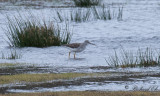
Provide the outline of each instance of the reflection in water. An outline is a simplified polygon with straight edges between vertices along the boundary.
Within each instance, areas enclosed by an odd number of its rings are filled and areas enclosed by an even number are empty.
[[[68,60],[77,60],[82,61],[80,60],[85,60],[87,58],[77,58],[73,59],[75,58],[71,58]]]

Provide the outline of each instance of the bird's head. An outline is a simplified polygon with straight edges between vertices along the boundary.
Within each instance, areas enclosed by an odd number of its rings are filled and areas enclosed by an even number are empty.
[[[90,42],[88,41],[90,40],[85,40],[84,42],[88,44],[94,45],[96,45]]]

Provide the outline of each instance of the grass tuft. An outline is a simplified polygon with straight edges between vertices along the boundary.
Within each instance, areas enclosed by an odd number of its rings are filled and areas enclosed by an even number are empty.
[[[89,21],[91,14],[90,9],[85,10],[81,9],[78,9],[71,12],[71,21],[76,22],[84,22]]]
[[[119,13],[115,13],[115,11],[112,11],[110,7],[107,7],[107,8],[103,5],[102,7],[98,8],[94,7],[92,8],[93,10],[94,17],[95,19],[104,20],[110,20],[116,18],[118,19],[116,20],[122,20],[123,14],[123,7],[119,7],[118,12]]]
[[[85,9],[79,8],[71,10],[69,14],[71,16],[64,16],[64,14],[62,14],[60,10],[58,11],[56,11],[56,13],[57,17],[55,19],[56,21],[61,22],[66,21],[70,21],[79,23],[89,21],[91,17],[91,12],[90,8]]]
[[[87,7],[96,6],[100,4],[101,0],[73,0],[76,6],[81,7]]]
[[[17,18],[15,17],[13,21],[11,18],[7,17],[8,19],[8,26],[9,24],[6,34],[9,40],[8,44],[11,46],[18,47],[42,47],[55,46],[59,46],[63,44],[67,44],[69,43],[71,39],[71,35],[69,31],[69,27],[66,23],[65,30],[62,30],[60,26],[57,23],[57,27],[53,22],[46,23],[46,21],[43,21],[42,25],[39,21],[35,20],[28,20],[30,19],[25,20],[21,18]]]
[[[107,62],[109,66],[113,67],[117,67],[115,68],[119,67],[124,68],[129,67],[133,68],[134,67],[146,67],[155,66],[159,66],[160,64],[160,54],[156,54],[155,51],[151,50],[153,49],[148,48],[145,50],[139,49],[135,55],[133,52],[124,50],[124,49],[121,50],[121,54],[119,56],[115,50],[115,54],[112,56],[110,56],[108,60],[106,58],[106,62]]]

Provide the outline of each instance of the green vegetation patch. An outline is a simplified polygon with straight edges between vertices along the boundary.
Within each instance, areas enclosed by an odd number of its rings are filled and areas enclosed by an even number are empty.
[[[3,67],[13,67],[18,65],[18,63],[13,64],[15,63],[0,63],[0,68]]]
[[[52,80],[63,79],[69,79],[78,77],[87,76],[87,74],[81,73],[63,73],[61,74],[25,74],[11,75],[6,75],[0,76],[0,84],[16,83],[27,82],[43,82]]]
[[[45,82],[53,80],[64,79],[71,79],[75,78],[88,77],[98,77],[107,76],[111,74],[109,73],[62,73],[58,74],[54,73],[50,74],[45,73],[43,74],[24,74],[8,75],[4,75],[0,76],[0,84],[4,84],[15,83],[20,83],[25,82],[29,83],[40,82]]]

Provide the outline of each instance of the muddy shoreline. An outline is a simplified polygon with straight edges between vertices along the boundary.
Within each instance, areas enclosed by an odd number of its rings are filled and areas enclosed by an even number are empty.
[[[136,78],[153,77],[160,77],[160,73],[151,73],[153,74],[145,73],[139,73],[141,74],[133,73],[128,74],[130,73],[128,73],[124,74],[126,73],[119,74],[115,73],[117,74],[112,76],[108,76],[92,77],[78,78],[66,80],[59,80],[48,82],[43,82],[23,84],[19,84],[19,86],[11,86],[1,87],[0,89],[0,93],[2,94],[9,93],[13,93],[6,90],[10,90],[12,89],[17,90],[19,90],[17,89],[24,90],[38,90],[40,88],[47,88],[62,87],[66,87],[66,88],[70,86],[77,86],[90,85],[91,82],[97,83],[101,83],[102,84],[107,82],[108,83],[115,82],[113,81],[118,81],[117,83],[121,81],[123,82],[127,81],[134,82],[136,81],[132,78]]]

